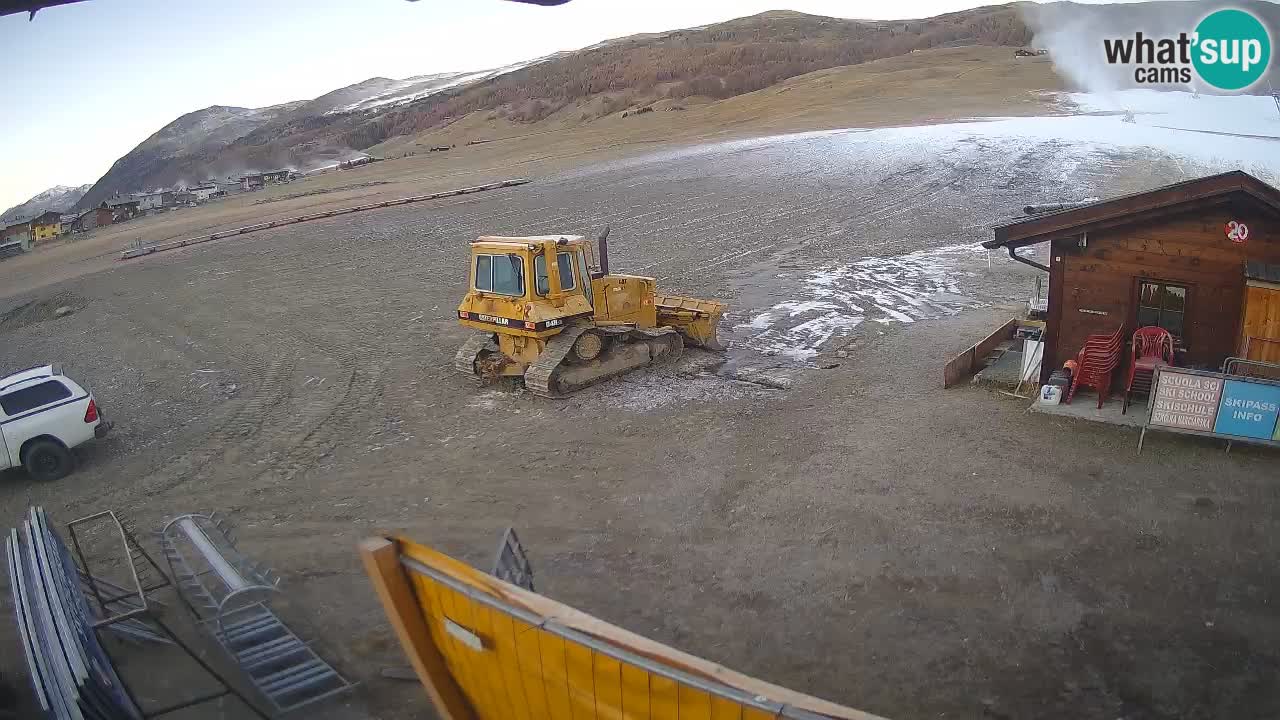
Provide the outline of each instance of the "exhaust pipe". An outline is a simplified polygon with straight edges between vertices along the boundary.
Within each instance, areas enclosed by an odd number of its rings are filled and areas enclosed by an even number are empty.
[[[609,264],[607,239],[610,232],[610,226],[607,224],[598,237],[599,259],[599,268],[601,276],[609,274]]]

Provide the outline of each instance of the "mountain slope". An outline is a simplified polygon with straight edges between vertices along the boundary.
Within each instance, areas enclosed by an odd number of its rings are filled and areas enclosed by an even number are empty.
[[[837,19],[787,11],[776,11],[702,27],[627,37],[502,68],[470,73],[444,73],[403,79],[372,78],[307,101],[254,110],[217,106],[182,116],[117,161],[80,202],[85,208],[119,192],[131,192],[244,172],[285,166],[304,169],[336,163],[392,136],[412,134],[476,111],[493,111],[518,122],[534,122],[552,113],[590,104],[583,121],[660,97],[704,96],[720,99],[756,90],[800,74],[950,44],[1022,44],[1031,38],[1013,6],[996,6],[924,20],[883,23]]]
[[[77,187],[59,185],[48,189],[34,196],[25,202],[10,208],[0,215],[0,222],[5,222],[32,217],[47,211],[53,211],[64,212],[72,209],[85,193],[90,189],[91,185],[87,184]]]
[[[255,110],[217,106],[183,116],[122,157],[80,202],[83,208],[113,194],[285,166],[303,170],[334,164],[397,136],[414,136],[476,113],[514,123],[533,123],[553,115],[567,124],[582,123],[662,99],[719,101],[764,89],[802,74],[904,55],[919,50],[969,45],[1024,46],[1043,41],[1060,73],[1080,89],[1088,87],[1089,64],[1101,58],[1102,38],[1150,27],[1165,28],[1172,13],[1183,25],[1212,6],[1196,0],[1185,2],[1149,2],[1118,5],[1078,5],[1069,2],[989,6],[917,20],[887,21],[848,20],[787,11],[774,11],[700,27],[629,36],[503,68],[469,73],[442,73],[402,79],[372,78],[310,100]],[[1241,0],[1248,7],[1280,27],[1280,5]]]
[[[213,106],[184,115],[159,130],[115,162],[105,175],[81,198],[77,206],[82,209],[94,206],[117,193],[127,193],[167,187],[180,183],[191,184],[205,179],[222,169],[218,160],[222,150],[239,138],[295,109],[301,103],[288,103],[280,105],[257,109],[223,106]],[[226,168],[227,172],[233,172],[236,168]]]
[[[701,27],[631,36],[602,43],[478,83],[455,93],[441,94],[367,120],[345,137],[353,148],[367,147],[392,136],[416,133],[475,111],[494,111],[519,122],[533,122],[561,110],[586,105],[592,98],[601,98],[599,112],[609,113],[664,97],[678,98],[697,96],[722,99],[758,90],[795,76],[818,70],[906,54],[914,50],[953,45],[1024,45],[1032,37],[1014,5],[979,8],[922,20],[883,22],[848,20],[787,11],[773,11]]]

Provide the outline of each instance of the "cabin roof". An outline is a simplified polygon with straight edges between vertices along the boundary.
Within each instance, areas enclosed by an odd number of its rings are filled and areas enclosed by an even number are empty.
[[[584,238],[580,235],[542,235],[538,236],[521,236],[517,237],[501,236],[482,236],[472,243],[523,245],[540,243],[549,240],[553,241],[564,240],[570,244],[576,244],[582,242]]]
[[[994,239],[982,243],[985,248],[1025,246],[1104,227],[1147,220],[1175,213],[1190,207],[1214,202],[1230,196],[1245,197],[1280,217],[1280,190],[1243,171],[1230,172],[1181,182],[1142,192],[1090,203],[1058,211],[1020,218],[994,228]]]

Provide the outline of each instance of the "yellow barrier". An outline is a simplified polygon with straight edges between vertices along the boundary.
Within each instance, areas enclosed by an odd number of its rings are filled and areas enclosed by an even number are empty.
[[[634,634],[532,592],[513,586],[445,555],[403,539],[372,538],[360,544],[366,569],[411,663],[444,720],[574,720],[578,718],[674,720],[764,720],[770,718],[876,720],[881,718],[756,680]]]

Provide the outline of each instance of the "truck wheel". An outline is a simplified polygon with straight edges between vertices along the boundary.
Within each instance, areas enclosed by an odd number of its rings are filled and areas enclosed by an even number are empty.
[[[38,481],[51,481],[61,479],[70,473],[74,467],[74,458],[70,452],[60,444],[49,440],[40,440],[31,444],[27,449],[23,458],[23,464],[29,474]]]

